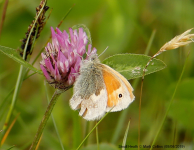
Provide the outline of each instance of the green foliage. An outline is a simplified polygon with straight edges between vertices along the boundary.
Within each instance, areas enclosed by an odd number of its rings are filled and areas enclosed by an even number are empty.
[[[119,72],[129,80],[129,79],[133,79],[138,77],[142,77],[143,75],[143,71],[147,63],[151,57],[145,55],[135,54],[117,54],[119,55],[114,55],[104,60],[103,63],[104,63],[109,66],[115,69],[115,70]],[[157,59],[153,59],[153,60],[147,68],[145,72],[145,75],[147,75],[161,70],[165,68],[166,66],[162,61]]]
[[[180,126],[183,126],[190,130],[194,131],[193,126],[194,128],[194,123],[192,120],[192,119],[194,112],[193,92],[194,86],[194,79],[186,79],[181,82],[180,85],[177,90],[175,97],[174,103],[173,103],[171,108],[169,112],[169,116],[173,118],[177,121],[180,122]],[[175,85],[172,83],[169,88],[168,92],[171,92],[173,88],[174,90]]]
[[[29,69],[42,75],[42,71],[41,71],[37,69],[27,62],[22,59],[22,58],[17,51],[17,50],[6,47],[0,45],[0,50],[1,52],[14,60],[27,68],[29,68]]]

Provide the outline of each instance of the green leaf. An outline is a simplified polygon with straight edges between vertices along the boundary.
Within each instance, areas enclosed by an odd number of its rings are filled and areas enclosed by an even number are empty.
[[[21,56],[18,54],[16,50],[11,48],[5,47],[0,45],[0,51],[4,54],[11,58],[22,65],[29,69],[42,75],[42,71],[37,69],[27,62],[23,60]]]
[[[101,143],[99,146],[99,149],[102,150],[119,150],[117,149],[119,148],[114,145],[105,143]],[[86,147],[79,149],[82,150],[96,150],[97,148],[97,144],[93,145],[89,145]]]
[[[109,57],[102,62],[119,72],[128,79],[132,79],[140,77],[144,76],[143,75],[143,70],[151,57],[149,56],[144,55],[140,54],[119,54]],[[153,59],[148,66],[146,70],[145,75],[147,75],[156,72],[165,68],[166,66],[164,62],[160,60],[156,59]]]

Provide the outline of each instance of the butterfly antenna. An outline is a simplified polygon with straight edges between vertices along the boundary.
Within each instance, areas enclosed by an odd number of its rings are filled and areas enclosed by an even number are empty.
[[[105,50],[97,57],[99,57],[108,49],[108,45]]]
[[[81,55],[74,51],[75,54],[80,56],[80,59],[81,57],[83,61],[83,57]]]

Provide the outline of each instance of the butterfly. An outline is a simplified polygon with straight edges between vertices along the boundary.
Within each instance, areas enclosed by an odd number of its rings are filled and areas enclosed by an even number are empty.
[[[89,121],[94,120],[98,120],[103,117],[106,112],[111,111],[111,112],[120,111],[128,107],[132,103],[135,98],[133,94],[133,89],[131,85],[126,78],[116,71],[110,67],[104,64],[100,63],[99,59],[97,54],[93,54],[89,56],[88,60],[83,60],[80,66],[80,74],[77,78],[74,84],[74,88],[73,89],[74,93],[70,101],[70,105],[73,110],[80,109],[79,114],[81,116],[85,119]]]

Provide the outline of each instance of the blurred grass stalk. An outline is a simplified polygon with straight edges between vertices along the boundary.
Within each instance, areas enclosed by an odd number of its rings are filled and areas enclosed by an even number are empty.
[[[99,139],[98,130],[98,126],[96,126],[96,140],[97,146],[97,150],[101,150],[99,148]],[[97,120],[96,123],[97,125]]]
[[[150,60],[148,62],[144,70],[146,69],[149,64],[153,59],[154,58],[160,54],[165,51],[174,49],[178,48],[182,46],[184,46],[192,42],[193,42],[193,40],[194,34],[189,34],[193,28],[186,31],[180,35],[177,36],[172,39],[168,42],[164,44],[156,54],[152,56]],[[125,120],[127,116],[128,109],[127,109],[122,112],[118,122],[114,133],[111,140],[111,143],[115,143],[118,139],[120,135],[122,129],[122,125],[123,125]],[[138,144],[140,144],[140,129],[141,111],[141,102],[142,90],[140,96],[139,114],[139,119],[138,136]],[[155,31],[152,32],[152,33],[145,52],[146,53],[148,54],[155,35]],[[139,81],[139,79],[136,79],[133,84],[134,89],[135,89],[137,84]],[[143,81],[142,83],[142,89],[143,87]],[[144,74],[142,78],[143,80],[144,76]]]
[[[2,141],[2,140],[4,137],[12,115],[17,99],[17,97],[19,93],[22,83],[26,74],[28,70],[27,68],[26,68],[22,65],[20,65],[19,73],[17,79],[14,92],[13,95],[10,107],[3,127],[3,131],[2,131],[0,140]],[[28,35],[26,41],[25,46],[23,50],[23,52],[22,59],[26,61],[27,55],[27,49],[29,45],[30,38],[34,38],[30,51],[32,51],[35,41],[36,38],[38,33],[39,24],[37,22],[39,18],[40,15],[43,11],[46,4],[46,0],[43,6],[39,12],[38,15],[37,14],[34,21],[31,25],[30,23],[30,28],[28,28],[29,32],[27,33],[30,33],[25,35]],[[35,35],[32,35],[33,31],[35,31]],[[0,147],[1,146],[3,145],[3,142],[1,142]],[[36,24],[37,23],[37,26]],[[5,139],[4,140],[5,142]]]
[[[1,39],[1,35],[3,27],[3,26],[5,19],[7,8],[9,1],[10,0],[5,0],[4,7],[3,5],[3,10],[1,18],[0,29],[0,37]],[[5,129],[5,125],[4,124],[2,131],[1,129],[0,143],[0,148],[3,143],[2,141],[3,137],[4,133],[5,135],[4,127]]]
[[[14,92],[13,95],[10,107],[3,127],[3,130],[1,138],[1,141],[3,137],[9,124],[11,116],[12,116],[12,113],[16,103],[17,97],[21,87],[23,81],[25,76],[28,69],[26,68],[22,65],[20,65],[19,73],[17,79]],[[31,36],[28,36],[28,39],[25,46],[24,51],[23,58],[25,61],[27,47],[29,38]],[[3,142],[1,145],[2,147]],[[35,37],[37,35],[36,33]]]
[[[65,150],[61,139],[59,134],[57,126],[53,115],[51,111],[51,115],[54,127],[58,138],[60,143],[61,147],[62,150]],[[44,81],[45,90],[46,94],[46,97],[49,105],[49,97],[48,90],[46,86],[46,81]]]
[[[0,28],[0,38],[1,36],[2,31],[5,18],[8,4],[9,2],[9,0],[5,0],[4,7],[3,5],[3,10],[1,19]]]
[[[14,92],[13,95],[10,107],[3,127],[3,130],[1,138],[2,141],[2,137],[3,138],[7,128],[9,124],[10,120],[13,110],[14,109],[18,94],[20,90],[22,83],[24,79],[24,76],[27,70],[23,65],[20,65],[19,73],[17,79]],[[24,50],[23,58],[25,61],[27,47],[30,36],[29,34],[28,38],[27,42],[26,42]],[[2,145],[4,143],[1,143],[1,147]]]
[[[161,124],[158,130],[151,146],[150,150],[152,150],[153,146],[154,145],[161,130],[167,117],[169,111],[174,99],[177,89],[180,83],[184,72],[187,64],[188,59],[190,52],[190,50],[186,58],[182,71],[178,81],[175,88],[172,96],[170,100],[170,102],[165,114]],[[172,142],[171,144],[173,144]]]
[[[9,127],[6,131],[1,141],[0,145],[4,145],[3,144],[5,141],[11,130],[17,119],[19,115],[19,113],[18,113],[12,122]]]
[[[126,140],[127,142],[127,137],[129,129],[130,124],[130,120],[129,119],[128,123],[125,133],[123,140],[122,146],[125,146],[121,148],[123,149],[121,150],[125,150]]]
[[[26,70],[22,64],[20,67],[20,68],[18,76],[16,83],[15,89],[13,95],[11,104],[6,118],[3,128],[3,130],[1,138],[2,139],[5,133],[9,123],[13,110],[15,106],[16,100],[21,87],[21,85],[23,81],[24,75],[24,71]],[[1,145],[3,144],[2,142]]]
[[[85,135],[85,137],[78,147],[77,148],[76,150],[79,150],[84,143],[93,131],[96,129],[96,130],[97,134],[98,133],[98,129],[95,128],[97,128],[97,127],[100,123],[111,111],[114,107],[112,107],[101,119],[97,122],[96,123],[94,127],[92,129],[87,135],[86,137]],[[96,135],[97,141],[98,144],[98,135]],[[99,149],[99,145],[97,145],[98,147]]]
[[[145,74],[145,71],[149,64],[153,59],[154,58],[162,53],[162,52],[179,48],[179,47],[187,45],[193,42],[194,34],[189,34],[193,28],[192,28],[188,30],[187,30],[183,33],[177,36],[176,36],[168,42],[165,43],[156,54],[152,56],[150,60],[148,62],[144,70],[144,74]],[[166,118],[169,111],[172,103],[174,99],[174,97],[176,93],[178,86],[179,85],[181,80],[187,63],[188,58],[190,51],[188,54],[185,62],[180,76],[174,91],[169,105],[162,121],[161,125],[158,130],[154,139],[151,147],[150,150],[152,150],[153,146],[154,145],[159,134]],[[141,90],[141,94],[142,96],[143,83],[142,81]],[[142,80],[143,82],[144,76],[144,75],[143,74]],[[140,96],[140,100],[141,102],[141,98]],[[140,140],[139,143],[137,144],[140,144]]]
[[[121,130],[123,129],[123,125],[127,117],[128,111],[130,109],[126,109],[124,110],[123,110],[121,114],[117,123],[116,128],[114,131],[111,141],[112,144],[116,143],[116,142],[120,136],[121,132],[122,134]],[[144,54],[147,55],[148,55],[149,52],[151,48],[151,46],[153,42],[155,36],[156,30],[153,30],[151,35],[147,46]],[[132,85],[132,86],[135,90],[140,80],[140,78],[136,78],[138,79],[135,79]]]
[[[54,107],[56,103],[58,98],[61,94],[62,93],[72,87],[70,86],[71,87],[66,87],[68,88],[63,91],[56,89],[47,108],[47,109],[39,126],[38,130],[36,134],[33,142],[30,148],[30,150],[35,150],[37,147],[37,145],[40,141],[41,136],[46,125],[49,118]]]

